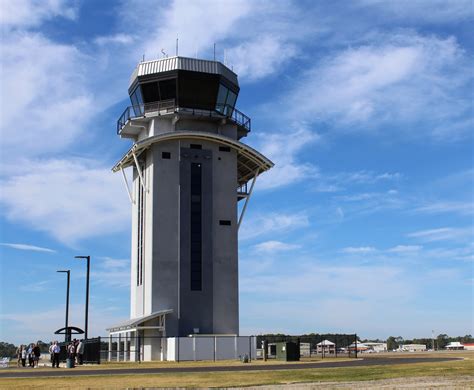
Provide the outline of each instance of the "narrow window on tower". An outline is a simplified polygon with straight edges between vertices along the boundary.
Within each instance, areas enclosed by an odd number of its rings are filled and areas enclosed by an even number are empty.
[[[200,291],[202,288],[202,198],[202,165],[197,163],[192,163],[191,167],[191,219],[190,255],[191,265],[190,267],[191,281],[191,291]]]
[[[144,208],[145,194],[143,188],[146,183],[140,183],[141,178],[138,178],[138,190],[137,213],[137,286],[141,286],[143,282],[143,266],[144,244]],[[144,167],[143,164],[140,168],[142,173],[143,179],[145,179],[144,172]]]

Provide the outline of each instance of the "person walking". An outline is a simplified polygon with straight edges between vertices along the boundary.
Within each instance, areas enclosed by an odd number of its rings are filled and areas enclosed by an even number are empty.
[[[82,365],[83,364],[83,360],[84,348],[85,347],[83,338],[81,339],[77,345],[76,353],[77,355],[77,361],[78,365]]]
[[[33,368],[38,368],[39,361],[41,353],[40,346],[39,348],[39,343],[35,343],[37,344],[34,344],[32,352],[33,352]]]
[[[56,365],[56,368],[59,368],[59,364],[60,346],[58,345],[58,341],[54,341],[54,342],[52,346],[52,352],[53,356],[52,361],[52,365],[53,369]]]

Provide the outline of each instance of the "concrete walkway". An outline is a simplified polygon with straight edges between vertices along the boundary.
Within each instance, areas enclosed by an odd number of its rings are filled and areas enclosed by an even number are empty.
[[[422,363],[451,361],[464,359],[460,358],[416,358],[405,357],[401,358],[382,358],[372,359],[370,358],[358,360],[337,362],[333,361],[329,362],[305,363],[297,364],[287,364],[249,365],[244,364],[237,366],[205,366],[191,367],[145,368],[130,368],[106,369],[108,368],[91,370],[85,369],[78,370],[72,369],[57,369],[57,371],[45,371],[33,369],[25,372],[16,372],[0,371],[0,378],[25,378],[79,376],[123,375],[163,374],[170,373],[197,373],[216,372],[255,371],[280,370],[322,369],[329,368],[371,366]]]

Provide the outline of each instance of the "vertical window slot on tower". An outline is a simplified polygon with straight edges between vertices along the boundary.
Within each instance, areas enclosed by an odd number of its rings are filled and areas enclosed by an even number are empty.
[[[190,266],[191,288],[192,291],[198,291],[202,290],[202,168],[201,164],[193,163],[191,165],[191,217],[191,223],[190,252],[191,268]]]
[[[143,265],[144,243],[144,202],[145,194],[143,190],[145,183],[140,183],[140,178],[138,178],[138,190],[137,213],[137,276],[137,286],[141,286],[143,282]],[[140,168],[144,181],[145,179],[144,168],[143,164]]]

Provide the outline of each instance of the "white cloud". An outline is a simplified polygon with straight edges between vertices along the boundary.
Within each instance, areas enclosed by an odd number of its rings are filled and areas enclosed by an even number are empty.
[[[451,129],[450,139],[467,134],[469,128],[465,126],[458,127],[454,133],[454,126],[470,117],[470,101],[467,84],[473,78],[466,56],[454,38],[441,39],[434,37],[424,37],[408,32],[396,35],[372,37],[371,43],[337,52],[321,60],[303,76],[295,89],[280,104],[287,107],[287,100],[292,102],[291,109],[288,113],[289,117],[297,117],[314,122],[318,121],[332,124],[344,131],[368,131],[376,128],[388,133],[395,123],[406,129],[405,136],[421,136],[428,134],[434,137],[440,136],[432,130],[439,125]],[[415,124],[417,131],[413,131]]]
[[[75,2],[68,0],[2,0],[0,3],[0,25],[10,28],[19,27],[26,28],[40,25],[44,21],[57,17],[61,17],[72,20],[76,18],[77,14],[77,10],[75,6]]]
[[[115,44],[125,45],[133,43],[135,39],[133,36],[127,34],[119,33],[114,35],[100,36],[95,38],[93,42],[100,46]]]
[[[277,213],[271,213],[267,214],[263,214],[252,216],[246,220],[243,221],[242,229],[239,233],[239,239],[249,239],[269,234],[281,233],[285,233],[298,228],[307,227],[309,224],[309,220],[307,215],[302,213],[289,214]]]
[[[232,48],[229,51],[229,60],[234,67],[234,71],[241,77],[250,81],[257,80],[272,74],[297,53],[297,49],[295,45],[276,39],[274,35],[263,35]]]
[[[290,244],[279,241],[272,240],[270,241],[266,241],[258,244],[254,246],[254,248],[257,252],[264,253],[272,253],[286,251],[294,250],[300,248],[300,246],[295,244]]]
[[[271,189],[299,182],[309,177],[316,177],[318,174],[318,169],[312,164],[299,162],[298,154],[306,147],[318,141],[318,135],[304,128],[299,129],[285,133],[269,134],[261,132],[258,136],[261,141],[259,149],[262,153],[275,163],[275,166],[268,172],[261,176],[257,181],[258,189]]]
[[[9,157],[18,158],[18,148],[22,149],[22,157],[32,156],[61,150],[75,140],[79,134],[85,130],[86,123],[95,112],[92,95],[85,87],[87,81],[84,65],[87,58],[74,47],[55,43],[37,33],[13,32],[8,40],[2,39],[1,67],[2,71],[1,98],[2,104],[1,110],[2,118],[0,129],[2,134],[0,146],[4,153],[3,158]]]
[[[147,59],[162,58],[161,49],[170,56],[175,56],[177,36],[179,40],[179,55],[188,57],[213,58],[213,47],[216,43],[216,59],[224,63],[224,50],[227,58],[226,64],[238,73],[241,80],[254,81],[275,73],[298,53],[298,42],[304,40],[308,31],[313,30],[312,23],[302,23],[302,11],[292,2],[280,2],[239,0],[231,1],[203,0],[189,1],[177,0],[150,8],[148,1],[136,0],[125,4],[121,11],[122,18],[128,26],[139,23],[142,27],[138,41],[143,43],[131,51],[133,59],[139,59],[144,52]],[[147,6],[147,14],[140,11]]]
[[[474,213],[474,204],[471,202],[465,202],[445,201],[437,202],[426,204],[415,209],[415,211],[431,214],[448,213],[457,213],[463,215],[470,215]]]
[[[25,172],[2,180],[2,191],[0,195],[0,199],[8,219],[28,225],[36,230],[46,232],[60,241],[69,245],[74,245],[80,240],[85,238],[119,232],[128,228],[130,221],[130,205],[127,199],[120,177],[111,173],[108,167],[103,167],[92,161],[78,160],[41,160],[24,167]]]
[[[370,7],[375,9],[379,15],[384,15],[392,22],[395,20],[404,22],[409,21],[442,24],[460,21],[472,18],[472,1],[468,0],[444,1],[446,0],[418,0],[414,1],[410,0],[359,0],[357,5],[363,7]]]
[[[423,230],[419,231],[408,234],[408,237],[416,238],[426,242],[445,241],[454,241],[463,240],[470,237],[472,239],[474,235],[474,232],[472,228],[458,228],[445,227],[441,228]]]
[[[419,245],[398,245],[389,249],[388,248],[388,252],[397,253],[410,253],[420,251],[423,247]]]
[[[368,246],[364,246],[362,247],[347,247],[342,249],[343,254],[344,253],[353,254],[363,254],[375,252],[377,250],[373,247]]]
[[[114,287],[124,289],[129,288],[131,275],[130,272],[130,259],[118,259],[107,257],[99,257],[97,264],[97,268],[92,272],[95,283],[101,286]]]
[[[0,243],[0,245],[15,249],[27,251],[32,251],[43,252],[54,253],[57,251],[48,248],[36,246],[28,244],[12,243]]]

